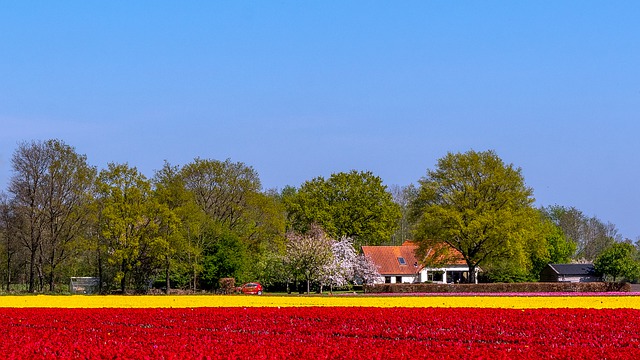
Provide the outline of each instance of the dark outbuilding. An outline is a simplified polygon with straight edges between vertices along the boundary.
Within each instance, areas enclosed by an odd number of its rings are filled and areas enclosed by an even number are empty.
[[[593,264],[549,264],[541,271],[540,278],[540,282],[597,282],[602,281],[602,277],[596,273],[595,268]]]

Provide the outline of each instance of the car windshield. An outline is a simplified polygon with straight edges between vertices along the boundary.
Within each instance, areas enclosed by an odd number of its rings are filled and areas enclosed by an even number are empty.
[[[257,287],[257,284],[246,284],[245,287]]]

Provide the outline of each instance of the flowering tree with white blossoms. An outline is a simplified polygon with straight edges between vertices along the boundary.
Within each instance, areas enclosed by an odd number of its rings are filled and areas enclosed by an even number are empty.
[[[380,276],[377,265],[368,257],[363,254],[359,254],[356,259],[354,269],[354,278],[362,281],[363,285],[370,284],[374,283]]]
[[[324,274],[325,269],[333,260],[332,247],[334,240],[329,237],[319,226],[313,225],[307,233],[301,234],[290,232],[286,234],[286,254],[284,258],[285,267],[295,280],[301,275],[306,282],[307,293],[310,293],[310,283],[313,281],[320,281]]]
[[[332,260],[323,268],[323,275],[320,280],[321,282],[321,286],[325,285],[329,286],[331,293],[334,287],[341,287],[346,285],[353,281],[354,277],[357,254],[353,244],[353,240],[348,237],[342,237],[339,241],[334,241],[331,248],[332,252]]]
[[[380,275],[376,266],[371,260],[363,255],[358,255],[354,247],[352,238],[343,237],[339,240],[331,239],[318,225],[312,225],[310,230],[304,234],[289,232],[286,236],[286,254],[283,258],[288,280],[302,278],[306,281],[307,293],[310,293],[310,282],[319,282],[321,293],[324,286],[328,286],[331,293],[334,287],[341,287],[361,281],[365,284],[373,283]]]

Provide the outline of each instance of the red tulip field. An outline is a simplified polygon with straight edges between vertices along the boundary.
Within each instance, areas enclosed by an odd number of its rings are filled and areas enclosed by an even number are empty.
[[[39,358],[44,359],[283,359],[520,359],[636,359],[640,357],[640,309],[552,309],[444,308],[314,307],[213,307],[203,308],[0,308],[0,353],[3,359]]]

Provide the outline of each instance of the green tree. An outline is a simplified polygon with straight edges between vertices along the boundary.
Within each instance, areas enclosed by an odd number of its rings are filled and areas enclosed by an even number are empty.
[[[596,217],[588,217],[579,210],[573,207],[566,207],[554,205],[542,209],[546,216],[561,228],[567,239],[575,244],[576,248],[572,258],[591,262],[605,249],[617,241],[623,240],[613,223],[605,223]]]
[[[200,268],[210,276],[212,267],[210,262],[221,257],[213,256],[211,252],[222,235],[235,237],[241,242],[243,267],[241,273],[243,277],[257,277],[262,270],[259,259],[268,250],[278,252],[283,246],[285,219],[283,206],[279,198],[271,192],[261,192],[261,185],[257,172],[251,167],[239,162],[196,159],[179,170],[187,191],[191,193],[197,205],[206,215],[205,223],[191,227],[197,232],[191,232],[194,246],[194,257],[204,261],[203,255],[207,252],[206,269]],[[214,228],[214,236],[209,232],[208,228]]]
[[[193,195],[196,202],[205,213],[214,221],[231,230],[235,230],[245,225],[243,218],[247,208],[247,203],[252,194],[258,193],[262,187],[257,172],[252,168],[240,162],[231,162],[228,158],[225,162],[196,158],[193,162],[186,165],[181,169],[181,175],[185,186]]]
[[[108,255],[107,260],[109,264],[115,267],[114,281],[119,283],[121,291],[125,291],[132,275],[136,288],[142,289],[147,285],[153,271],[159,266],[158,261],[163,249],[160,230],[162,220],[159,215],[164,210],[152,193],[151,183],[134,167],[130,167],[125,164],[115,164],[111,163],[106,170],[100,172],[98,182],[98,190],[100,205],[100,237],[103,241],[102,246],[104,250],[100,252]]]
[[[225,231],[221,233],[216,233],[214,232],[209,234],[212,238],[204,252],[203,271],[201,281],[201,285],[207,289],[213,289],[219,287],[219,279],[224,278],[233,278],[237,279],[241,282],[247,281],[245,273],[247,257],[245,246],[236,234],[229,231]]]
[[[192,214],[200,210],[196,208],[192,196],[186,189],[178,168],[165,162],[163,168],[157,171],[153,180],[154,187],[154,195],[161,206],[159,207],[160,227],[161,236],[158,240],[158,244],[161,248],[161,254],[164,271],[166,293],[170,293],[172,275],[187,271],[189,267],[187,262],[189,247],[187,226],[192,220]]]
[[[615,281],[621,278],[627,279],[628,281],[637,280],[640,275],[640,264],[635,260],[636,254],[636,249],[632,244],[625,242],[616,242],[600,253],[600,255],[595,259],[594,265],[597,272],[610,277]]]
[[[526,231],[529,235],[523,238],[522,247],[522,251],[514,252],[519,256],[514,256],[494,261],[486,266],[484,269],[490,279],[497,282],[507,282],[538,281],[540,273],[545,266],[550,263],[564,263],[568,262],[575,251],[575,244],[567,239],[560,228],[556,225],[541,211],[534,211],[532,208],[532,222],[533,226],[530,231]]]
[[[393,200],[382,180],[370,172],[359,172],[354,170],[348,173],[334,173],[326,180],[322,177],[318,177],[303,184],[295,194],[290,188],[283,195],[291,228],[299,232],[305,232],[310,229],[311,224],[318,224],[332,237],[337,238],[348,237],[354,239],[354,245],[358,248],[362,245],[378,245],[385,242],[389,242],[397,226],[400,215],[400,208]]]
[[[435,170],[428,170],[427,176],[420,180],[420,192],[413,204],[413,217],[418,220],[415,235],[421,252],[425,252],[438,243],[444,243],[459,251],[465,259],[470,271],[469,282],[475,282],[475,271],[478,266],[503,261],[510,258],[522,259],[526,242],[531,237],[532,227],[532,190],[526,186],[520,169],[506,164],[492,151],[478,152],[471,151],[464,153],[449,153],[443,158],[439,159]]]
[[[44,182],[44,225],[45,232],[41,246],[45,255],[45,262],[47,266],[49,291],[54,291],[56,277],[60,275],[57,270],[62,263],[70,258],[78,255],[78,243],[85,235],[90,216],[90,207],[93,197],[96,170],[87,164],[86,156],[77,154],[74,148],[58,140],[50,140],[45,143],[49,163]]]
[[[278,193],[274,191],[268,191],[263,193],[255,193],[250,196],[247,202],[247,208],[244,215],[244,231],[240,233],[246,248],[246,255],[249,259],[246,270],[248,274],[252,274],[254,278],[249,280],[255,280],[265,270],[260,259],[268,253],[283,254],[285,248],[284,239],[286,219],[284,206],[279,197]]]

